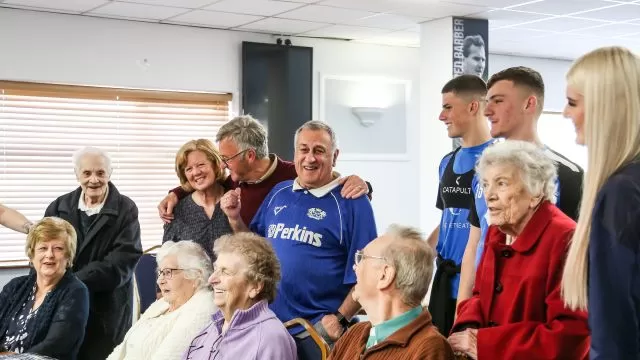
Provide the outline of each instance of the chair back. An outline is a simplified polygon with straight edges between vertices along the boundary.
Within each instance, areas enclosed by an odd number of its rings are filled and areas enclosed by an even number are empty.
[[[156,278],[157,263],[155,254],[149,252],[160,246],[157,246],[145,251],[137,263],[135,270],[135,277],[140,303],[139,313],[143,313],[157,299],[157,295],[156,288],[157,290]]]
[[[298,360],[327,360],[330,351],[330,347],[323,338],[319,335],[315,329],[307,320],[300,318],[296,318],[288,321],[284,324],[287,329],[290,329],[294,327],[301,326],[306,330],[307,336],[302,337],[298,335],[294,335],[293,337],[296,343],[297,348]]]

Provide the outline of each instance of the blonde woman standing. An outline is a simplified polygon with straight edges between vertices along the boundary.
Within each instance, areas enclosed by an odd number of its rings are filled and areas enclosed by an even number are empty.
[[[628,50],[620,47],[607,47],[592,51],[576,61],[567,74],[567,104],[564,114],[574,122],[577,135],[576,142],[588,146],[588,166],[577,228],[572,240],[563,276],[562,293],[566,305],[573,309],[588,309],[591,334],[590,360],[640,359],[640,59]]]

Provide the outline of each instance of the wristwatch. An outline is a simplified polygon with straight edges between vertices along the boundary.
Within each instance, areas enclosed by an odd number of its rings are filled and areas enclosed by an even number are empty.
[[[350,323],[339,311],[336,311],[334,314],[341,325],[345,330],[347,329]]]

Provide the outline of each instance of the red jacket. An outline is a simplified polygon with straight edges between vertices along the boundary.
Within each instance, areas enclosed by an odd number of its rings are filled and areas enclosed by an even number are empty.
[[[490,227],[487,234],[485,250],[477,271],[472,298],[460,303],[457,309],[457,317],[452,332],[456,332],[468,327],[478,328],[477,348],[478,360],[489,359],[558,359],[567,360],[588,358],[589,342],[589,332],[586,312],[572,311],[565,307],[560,294],[561,279],[569,241],[575,229],[575,223],[549,202],[544,202],[528,222],[522,232],[510,247],[505,244],[505,235],[495,226]]]

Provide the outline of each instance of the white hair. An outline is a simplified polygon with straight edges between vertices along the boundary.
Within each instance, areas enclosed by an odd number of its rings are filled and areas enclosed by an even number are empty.
[[[76,174],[80,169],[80,162],[83,157],[87,155],[96,155],[100,156],[104,159],[107,169],[106,169],[109,175],[112,173],[111,158],[109,154],[105,151],[99,148],[90,146],[87,146],[80,149],[76,150],[72,156],[72,160]]]
[[[545,154],[543,149],[529,142],[516,140],[508,140],[490,145],[483,153],[478,161],[476,168],[477,175],[481,178],[488,167],[499,165],[512,165],[518,170],[522,181],[530,195],[535,196],[542,196],[543,200],[548,200],[555,203],[556,197],[556,185],[557,173],[556,166],[553,160]]]
[[[183,270],[185,278],[195,280],[199,290],[208,287],[208,279],[213,271],[212,261],[202,246],[192,241],[186,240],[177,242],[169,241],[164,243],[158,251],[156,257],[158,265],[168,256],[175,256],[179,268]]]

